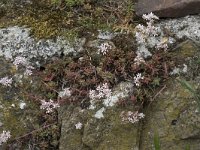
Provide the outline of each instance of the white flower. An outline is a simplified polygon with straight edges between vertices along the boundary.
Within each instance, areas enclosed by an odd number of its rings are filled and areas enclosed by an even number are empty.
[[[147,24],[146,31],[145,31],[147,35],[148,35],[151,36],[149,35],[156,36],[158,35],[158,28],[154,26],[153,26],[152,22],[147,22]]]
[[[90,105],[89,109],[93,109],[97,107],[95,105],[95,101],[96,99],[109,98],[110,98],[112,94],[111,88],[110,90],[109,87],[107,83],[104,83],[102,86],[100,85],[97,86],[96,90],[90,90],[89,93],[89,98],[91,99],[90,101],[91,105]]]
[[[9,86],[10,87],[12,83],[12,78],[9,79],[8,77],[5,77],[0,79],[0,84],[4,85],[5,86]]]
[[[49,102],[44,101],[46,100],[41,100],[41,104],[40,109],[42,109],[46,110],[46,113],[50,113],[54,111],[52,110],[55,109],[61,106],[57,103],[56,102],[52,102],[54,101],[50,99]]]
[[[24,75],[28,76],[32,75],[32,70],[26,69],[24,73]]]
[[[110,46],[109,43],[103,43],[98,47],[98,49],[99,47],[98,52],[103,54],[104,56],[108,51],[108,50],[112,48],[111,44]]]
[[[138,44],[138,48],[137,53],[141,53],[141,57],[142,55],[144,59],[145,58],[152,55],[149,51],[147,47],[149,44],[150,46],[150,40],[148,40],[155,36],[158,36],[159,31],[160,33],[160,28],[154,26],[154,20],[158,20],[159,18],[152,13],[148,14],[145,14],[141,17],[148,22],[146,26],[139,24],[135,27],[136,33],[135,31],[135,36],[137,44]],[[164,45],[166,49],[166,47],[168,45]]]
[[[156,47],[158,50],[162,49],[166,51],[168,49],[168,45],[166,41],[163,41],[159,42],[156,46]]]
[[[147,26],[144,26],[140,24],[137,25],[135,29],[136,29],[136,33],[135,34],[136,40],[138,44],[145,44],[143,45],[147,44],[145,43],[148,37],[153,36],[157,36],[158,34],[158,28],[154,26],[153,27],[153,22],[147,22]]]
[[[146,27],[143,26],[145,25],[138,24],[136,27],[136,29],[143,33],[145,33]]]
[[[71,92],[69,88],[66,88],[64,89],[58,93],[58,97],[62,98],[65,97],[70,97],[71,96]]]
[[[136,86],[140,86],[140,80],[145,78],[142,76],[141,77],[141,73],[138,73],[134,78],[134,82]]]
[[[138,113],[138,111],[134,112],[130,111],[126,112],[123,111],[120,116],[122,117],[122,121],[125,122],[135,123],[139,121],[141,119],[145,117],[146,116],[142,113]]]
[[[21,65],[26,66],[27,64],[27,59],[25,57],[17,56],[14,61],[13,63],[16,67],[17,69],[19,65]]]
[[[26,103],[22,102],[19,104],[20,109],[24,109],[26,105]]]
[[[31,66],[27,66],[25,71],[24,74],[24,75],[28,76],[32,75],[32,69],[33,69],[35,68]]]
[[[145,61],[143,57],[139,54],[139,55],[136,56],[134,60],[135,63],[133,64],[140,65],[141,63],[145,63]]]
[[[11,136],[10,131],[2,131],[4,132],[0,134],[0,145],[3,145],[1,144],[7,142],[7,141]]]
[[[138,44],[145,44],[146,39],[144,34],[140,32],[136,32],[135,34],[136,40]]]
[[[145,117],[146,116],[142,113],[138,113],[139,120],[140,119]]]
[[[154,19],[159,20],[159,18],[151,12],[152,13],[147,14],[143,14],[142,18],[145,20],[149,21],[153,21],[156,20]]]
[[[111,93],[111,88],[110,90],[107,83],[104,83],[102,86],[100,85],[97,86],[96,90],[91,90],[89,91],[89,95],[90,99],[94,100],[95,99],[100,99],[104,97],[106,97],[106,98],[111,96],[112,92]]]
[[[83,124],[81,122],[77,122],[79,123],[75,124],[75,128],[78,129],[82,129]]]
[[[99,95],[102,95],[98,97],[105,97],[103,96],[108,97],[112,96],[111,95],[111,88],[110,90],[107,83],[105,83],[101,86],[98,86],[96,90],[99,92]]]
[[[89,98],[93,100],[97,97],[96,95],[96,91],[94,90],[90,90],[89,93]]]

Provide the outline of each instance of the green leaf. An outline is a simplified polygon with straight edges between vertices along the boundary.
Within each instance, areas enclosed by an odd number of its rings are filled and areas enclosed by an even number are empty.
[[[186,145],[186,146],[185,150],[190,150],[190,145]]]
[[[196,92],[192,86],[185,80],[181,79],[177,78],[179,79],[177,79],[180,84],[187,89],[192,93],[193,93],[195,96]]]
[[[160,143],[160,139],[157,132],[154,134],[154,146],[155,150],[161,150]]]

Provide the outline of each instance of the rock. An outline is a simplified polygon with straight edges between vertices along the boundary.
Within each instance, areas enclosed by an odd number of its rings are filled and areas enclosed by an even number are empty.
[[[158,134],[162,150],[179,150],[186,149],[189,145],[191,150],[199,150],[200,144],[200,114],[198,110],[198,101],[190,91],[184,86],[179,83],[175,78],[171,78],[166,84],[166,88],[156,99],[146,111],[146,117],[144,121],[143,128],[141,135],[141,150],[153,149],[154,143],[153,144],[155,134]],[[199,90],[194,87],[197,87],[200,80],[200,74],[198,65],[196,61],[200,58],[199,48],[194,42],[190,41],[185,41],[177,46],[171,53],[173,53],[172,57],[176,60],[178,60],[177,64],[179,65],[185,63],[188,65],[188,71],[180,78],[184,78],[188,80],[187,82],[196,90]]]
[[[29,92],[34,94],[38,96],[44,95],[44,94],[41,89],[41,84],[39,81],[38,77],[25,77],[21,78],[20,76],[23,76],[23,71],[21,70],[16,70],[12,63],[4,58],[0,57],[0,66],[1,70],[0,75],[0,79],[7,76],[10,78],[12,77],[13,81],[10,88],[1,84],[0,85],[0,132],[1,134],[3,130],[12,132],[11,133],[11,137],[12,143],[1,145],[0,144],[0,149],[27,149],[31,145],[28,141],[29,144],[25,143],[23,144],[23,148],[21,144],[19,144],[17,140],[15,141],[14,139],[19,137],[25,135],[31,131],[40,128],[41,121],[39,120],[41,112],[40,112],[38,107],[34,101],[34,100],[29,97],[26,93],[30,93]],[[19,141],[21,141],[20,138]]]
[[[134,125],[130,123],[126,124],[123,124],[120,117],[119,117],[121,112],[124,110],[120,109],[112,108],[108,110],[107,109],[105,114],[105,118],[100,120],[99,119],[91,118],[87,123],[85,126],[84,131],[83,138],[83,142],[87,145],[92,149],[97,150],[109,149],[110,150],[115,150],[119,149],[120,150],[122,149],[127,150],[131,149],[136,150],[139,146],[138,144],[140,127],[138,123],[134,124]]]
[[[187,16],[182,18],[174,19],[167,19],[163,21],[162,21],[158,24],[157,25],[168,30],[173,34],[179,39],[186,38],[193,40],[198,43],[200,43],[200,20],[200,13],[199,15]]]
[[[169,81],[166,90],[162,94],[162,95],[158,97],[156,102],[154,102],[146,113],[147,114],[146,119],[144,122],[143,130],[141,138],[142,140],[141,146],[141,150],[149,149],[153,149],[153,143],[155,134],[159,133],[158,134],[160,140],[161,148],[163,150],[175,150],[175,149],[179,150],[184,149],[188,146],[193,150],[198,150],[200,146],[200,125],[199,127],[200,121],[199,112],[196,112],[197,108],[197,104],[192,94],[184,87],[177,82],[173,80]]]
[[[85,145],[83,144],[82,140],[83,130],[84,126],[83,125],[82,129],[77,129],[75,128],[75,124],[77,124],[79,122],[83,124],[89,115],[86,111],[83,112],[82,113],[80,108],[72,107],[74,106],[71,106],[67,107],[62,107],[60,111],[59,112],[59,118],[62,125],[61,128],[61,136],[59,144],[59,150],[89,150],[89,148]]]
[[[176,61],[176,64],[180,64],[179,65],[187,62],[185,61],[186,57],[188,59],[194,57],[196,53],[197,55],[199,48],[196,43],[191,40],[187,40],[177,45],[172,51],[172,52],[167,53],[178,61]]]
[[[146,14],[152,12],[158,16],[161,17],[181,17],[192,14],[196,14],[200,13],[200,0],[162,0],[139,0],[136,6],[136,14],[140,16],[144,14]]]
[[[132,124],[130,123],[124,124],[120,115],[122,111],[134,110],[135,106],[128,106],[125,108],[121,108],[113,106],[108,106],[104,105],[105,109],[103,113],[104,117],[99,119],[94,117],[97,110],[102,107],[98,105],[96,110],[91,110],[87,109],[83,110],[74,106],[62,107],[59,112],[59,116],[61,124],[61,134],[59,148],[61,150],[108,150],[106,149],[113,150],[128,150],[132,149],[133,150],[137,150],[139,146],[140,123]],[[115,96],[117,90],[119,95],[122,97],[128,97],[128,91],[132,91],[132,85],[128,82],[123,82],[117,86],[113,92]],[[75,124],[79,122],[83,123],[83,127],[79,130],[75,128]]]
[[[74,53],[79,52],[83,50],[83,46],[85,43],[86,39],[84,38],[75,39],[73,43],[71,43],[63,38],[64,37],[58,37],[57,36],[56,41],[52,39],[42,39],[37,41],[36,39],[31,37],[30,34],[30,30],[31,29],[22,27],[15,26],[13,27],[4,28],[0,29],[0,55],[1,55],[7,58],[12,58],[18,56],[22,56],[27,58],[28,59],[36,58],[38,59],[39,57],[45,59],[50,58],[56,55],[56,54],[61,55],[62,53],[66,55],[70,53]]]
[[[133,124],[129,123],[127,124],[123,124],[120,117],[120,114],[123,110],[119,108],[112,108],[107,110],[104,114],[105,118],[98,119],[91,115],[91,110],[86,110],[82,111],[78,108],[66,107],[60,111],[60,119],[62,124],[61,131],[61,135],[59,147],[59,150],[100,150],[104,149],[115,150],[119,149],[119,150],[123,149],[127,150],[132,149],[134,150],[138,148],[139,134],[140,128],[139,123]],[[79,130],[74,127],[77,122],[83,123],[83,128]]]

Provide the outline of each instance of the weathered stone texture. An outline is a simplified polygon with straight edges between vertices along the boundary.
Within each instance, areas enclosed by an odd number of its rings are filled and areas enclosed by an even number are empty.
[[[72,106],[66,106],[60,108],[59,115],[60,121],[62,125],[61,130],[61,134],[60,141],[59,150],[132,150],[138,150],[139,145],[140,123],[134,124],[124,124],[121,119],[120,115],[122,111],[134,110],[134,106],[129,106],[125,109],[119,108],[114,106],[109,108],[108,106],[104,114],[104,118],[99,119],[94,117],[96,110],[82,110],[79,108]],[[79,130],[75,129],[75,124],[79,122],[83,123],[83,127]],[[123,84],[119,84],[113,92],[119,93],[121,91],[118,89],[128,90],[119,86]],[[131,83],[126,82],[129,84]],[[123,92],[124,93],[127,91]]]
[[[200,13],[200,0],[138,0],[138,2],[136,6],[136,14],[140,16],[143,14],[149,13],[152,12],[158,16],[161,17],[182,17],[191,14],[196,14]]]

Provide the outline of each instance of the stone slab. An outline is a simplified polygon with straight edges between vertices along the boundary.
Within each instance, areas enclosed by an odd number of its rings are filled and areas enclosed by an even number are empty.
[[[200,0],[138,0],[138,3],[137,3],[135,8],[136,12],[137,15],[141,16],[144,14],[146,14],[152,12],[158,16],[161,17],[181,17],[192,14],[196,14],[200,13]]]

